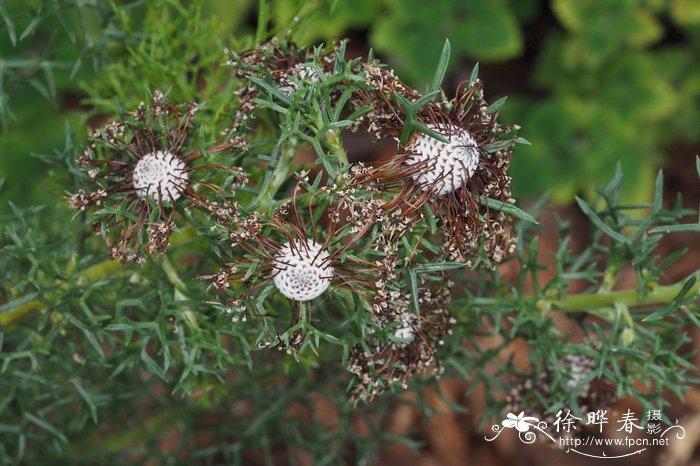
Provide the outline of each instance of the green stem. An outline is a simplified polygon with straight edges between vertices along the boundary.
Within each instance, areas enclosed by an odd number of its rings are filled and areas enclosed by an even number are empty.
[[[160,259],[160,263],[164,273],[165,273],[168,280],[175,289],[184,295],[186,295],[187,291],[187,287],[179,276],[177,272],[172,264],[166,255],[164,255],[158,259]]]
[[[259,194],[251,204],[247,208],[248,211],[257,210],[261,213],[270,212],[276,195],[282,185],[287,179],[289,175],[296,151],[296,140],[290,140],[281,150],[281,152],[271,176],[267,177],[263,183]]]
[[[325,138],[328,145],[337,157],[342,167],[349,165],[348,157],[341,139],[339,133],[331,129],[325,133]]]
[[[610,321],[616,318],[618,312],[615,308],[625,308],[622,316],[624,325],[630,326],[631,318],[628,308],[653,305],[662,305],[672,302],[682,291],[689,277],[687,277],[682,281],[669,285],[655,287],[643,296],[638,295],[637,289],[632,289],[571,295],[558,299],[554,296],[537,297],[530,295],[506,295],[497,300],[510,308],[515,309],[524,303],[534,306],[544,314],[553,310],[568,313],[584,312]],[[687,298],[700,298],[700,281],[698,281],[683,295]],[[478,306],[483,305],[490,300],[486,298],[482,299],[477,298]],[[455,315],[459,316],[465,310],[454,308]]]
[[[165,254],[160,257],[160,264],[169,281],[174,288],[174,298],[178,301],[189,301],[190,299],[187,287],[180,277],[177,271],[168,258],[167,254]],[[193,329],[199,329],[196,314],[192,312],[188,307],[182,311],[185,322]]]
[[[291,39],[296,39],[293,35],[299,25],[303,23],[305,18],[308,16],[321,6],[321,2],[317,0],[308,0],[302,3],[302,5],[294,16],[290,23],[279,25],[275,32],[275,36],[287,36]]]
[[[686,280],[670,285],[658,286],[644,296],[639,297],[636,289],[631,289],[590,294],[578,294],[569,296],[552,304],[565,312],[571,312],[590,311],[612,307],[616,303],[632,307],[644,305],[651,305],[668,303],[674,299],[680,292]],[[700,295],[700,282],[696,282],[685,296]]]
[[[43,310],[47,307],[47,303],[56,299],[56,296],[49,294],[42,300],[32,300],[18,306],[0,314],[0,325],[5,328],[9,327],[15,324],[19,321],[30,316],[34,313]],[[120,264],[116,261],[112,260],[107,260],[89,267],[75,275],[78,281],[86,280],[95,281],[114,272],[120,268]]]

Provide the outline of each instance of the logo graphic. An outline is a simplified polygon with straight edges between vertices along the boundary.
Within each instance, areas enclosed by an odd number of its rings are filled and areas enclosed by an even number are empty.
[[[607,438],[584,434],[576,436],[579,424],[598,428],[598,432],[603,433],[603,424],[608,424],[607,410],[599,410],[587,413],[585,420],[574,415],[569,409],[558,411],[555,420],[550,427],[548,423],[533,416],[526,416],[524,410],[518,414],[510,413],[498,424],[494,424],[491,429],[496,434],[491,437],[485,436],[485,440],[494,441],[506,430],[515,429],[521,442],[531,444],[539,439],[549,441],[558,446],[566,447],[565,451],[593,458],[610,459],[627,457],[641,453],[651,446],[667,446],[673,435],[680,440],[685,437],[685,430],[677,421],[673,425],[663,424],[661,410],[648,410],[646,414],[647,426],[640,425],[635,413],[628,409],[616,423],[620,426],[616,431],[620,433],[613,438]],[[613,455],[606,454],[605,447],[628,447],[629,452]],[[637,431],[644,431],[647,437],[629,436]],[[600,453],[590,453],[585,451],[594,448]]]

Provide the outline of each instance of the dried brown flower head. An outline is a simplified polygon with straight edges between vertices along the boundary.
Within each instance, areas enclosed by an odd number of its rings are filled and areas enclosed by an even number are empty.
[[[446,239],[443,249],[446,259],[467,262],[472,260],[481,245],[489,258],[497,263],[513,251],[516,239],[511,233],[511,219],[502,212],[491,209],[484,203],[485,198],[506,203],[514,203],[510,189],[511,179],[507,173],[515,140],[514,128],[502,126],[497,121],[497,111],[490,110],[484,98],[480,81],[462,84],[453,100],[427,103],[411,117],[400,102],[378,90],[376,99],[380,112],[370,112],[366,118],[372,133],[377,137],[392,136],[398,140],[409,117],[414,119],[426,130],[437,134],[432,135],[416,130],[404,145],[399,144],[397,154],[377,170],[366,176],[365,181],[381,181],[388,192],[395,198],[384,206],[388,210],[400,208],[403,216],[415,222],[419,220],[426,202],[441,221],[441,227]],[[384,86],[395,90],[400,85],[394,82]],[[441,136],[444,140],[437,139],[434,135]]]
[[[259,214],[254,211],[236,223],[227,226],[236,259],[213,275],[201,277],[211,281],[213,288],[226,292],[228,307],[254,310],[259,299],[267,300],[275,296],[275,291],[291,301],[293,308],[300,312],[302,303],[320,298],[325,300],[334,291],[340,288],[349,289],[370,305],[376,292],[375,277],[379,268],[375,262],[362,259],[356,249],[364,247],[360,240],[367,230],[355,231],[348,225],[341,225],[333,207],[323,210],[321,214],[328,219],[323,226],[318,225],[315,207],[299,210],[296,199],[271,214]],[[300,338],[294,345],[302,343]]]
[[[232,282],[245,282],[250,285],[235,299],[244,300],[254,293],[258,287],[271,283],[286,297],[295,301],[309,301],[319,296],[332,284],[343,287],[352,287],[366,299],[371,300],[371,291],[374,287],[368,282],[368,276],[376,271],[376,265],[347,255],[347,251],[354,247],[364,232],[352,233],[347,227],[339,228],[332,218],[332,213],[328,213],[330,220],[328,227],[322,229],[312,224],[311,220],[303,218],[294,205],[289,205],[282,214],[260,215],[254,212],[231,228],[230,237],[233,247],[242,249],[248,254],[237,260],[235,268],[226,267],[221,270],[235,270],[226,281],[213,281],[214,288],[228,288]],[[248,276],[250,269],[256,269],[253,277]]]
[[[412,377],[438,375],[443,371],[436,353],[438,348],[444,344],[443,338],[451,333],[454,322],[449,313],[450,287],[428,286],[424,284],[419,289],[418,302],[421,310],[416,314],[410,295],[397,291],[378,293],[375,302],[373,319],[377,328],[368,329],[365,341],[355,346],[351,351],[348,363],[348,370],[356,376],[357,382],[351,390],[353,399],[357,401],[370,401],[395,384],[405,388]]]
[[[260,88],[255,79],[272,83],[283,95],[290,95],[297,91],[299,81],[318,82],[321,78],[321,73],[327,73],[332,70],[335,62],[335,53],[318,53],[318,63],[314,65],[314,49],[300,48],[294,43],[289,41],[283,42],[275,38],[261,44],[257,47],[240,54],[229,52],[228,64],[232,69],[234,75],[243,86],[236,92],[240,102],[233,120],[232,130],[237,133],[244,132],[250,119],[254,118],[257,107],[255,100],[260,92]]]
[[[241,143],[235,139],[216,144],[206,150],[191,147],[190,139],[195,129],[194,119],[198,106],[192,102],[179,107],[166,103],[162,92],[155,90],[150,107],[142,103],[136,112],[129,113],[124,121],[116,121],[94,131],[90,136],[88,148],[77,157],[76,162],[87,175],[91,192],[82,189],[67,198],[72,208],[82,211],[89,211],[93,228],[104,237],[109,247],[109,256],[123,262],[137,261],[148,254],[164,252],[168,245],[170,235],[174,228],[174,203],[183,201],[192,206],[202,207],[219,219],[237,215],[235,204],[229,200],[231,192],[205,179],[216,178],[216,171],[238,179],[242,177],[240,170],[226,165],[207,162],[208,155],[234,148]],[[204,189],[209,195],[201,194]]]

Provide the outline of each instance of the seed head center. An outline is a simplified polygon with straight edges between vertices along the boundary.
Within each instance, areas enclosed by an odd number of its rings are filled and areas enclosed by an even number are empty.
[[[449,143],[444,143],[424,133],[417,133],[406,148],[409,154],[406,161],[407,165],[413,168],[411,177],[420,189],[424,191],[431,190],[435,196],[444,196],[461,188],[473,175],[479,163],[479,149],[476,141],[467,130],[454,125],[442,126],[429,124],[428,128],[444,135],[449,139]]]
[[[273,265],[274,269],[273,282],[279,291],[287,298],[298,301],[308,301],[320,296],[330,285],[334,270],[329,263],[329,253],[319,244],[311,240],[287,242],[279,251]]]
[[[143,198],[149,196],[153,199],[174,202],[181,196],[187,186],[188,175],[185,169],[185,162],[169,152],[158,151],[144,155],[138,160],[133,172],[133,186],[139,197]]]

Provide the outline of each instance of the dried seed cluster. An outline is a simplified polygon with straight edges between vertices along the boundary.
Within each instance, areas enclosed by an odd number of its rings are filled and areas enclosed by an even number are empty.
[[[233,248],[245,251],[246,255],[237,259],[235,263],[222,268],[215,274],[203,278],[211,280],[213,287],[220,290],[232,290],[231,283],[244,283],[243,291],[237,288],[231,294],[236,295],[227,303],[245,307],[248,303],[252,307],[258,290],[271,282],[281,295],[297,303],[310,301],[319,297],[332,287],[349,288],[361,298],[369,300],[376,289],[372,279],[377,273],[377,265],[346,254],[348,250],[358,253],[354,248],[364,232],[354,232],[351,228],[339,226],[335,208],[331,208],[327,215],[328,223],[324,229],[311,228],[295,203],[291,202],[281,206],[271,214],[262,215],[254,211],[247,216],[223,225]],[[257,271],[253,276],[249,272],[251,267]],[[299,339],[297,343],[302,344],[304,339]]]

